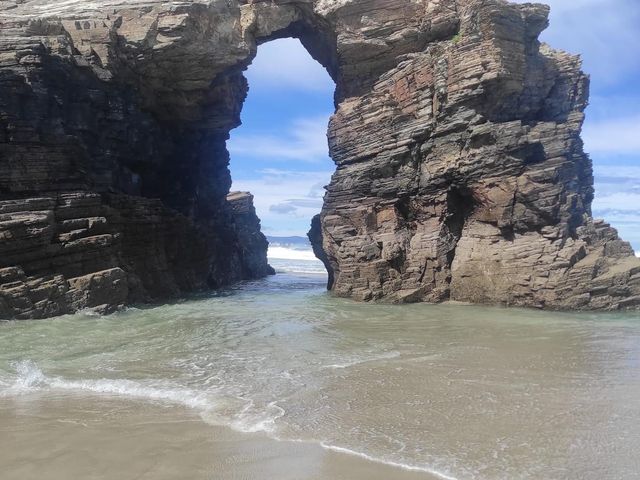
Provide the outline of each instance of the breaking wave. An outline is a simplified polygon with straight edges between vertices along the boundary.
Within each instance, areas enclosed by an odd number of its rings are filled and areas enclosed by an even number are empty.
[[[269,246],[268,253],[268,258],[271,259],[303,260],[319,262],[315,256],[312,250],[308,249],[295,249],[282,246]]]
[[[279,437],[276,427],[277,420],[285,415],[286,411],[273,400],[262,409],[256,408],[252,400],[246,400],[243,409],[227,418],[218,412],[218,407],[226,402],[222,399],[216,397],[207,392],[200,392],[180,386],[151,382],[136,381],[125,379],[88,379],[72,380],[57,376],[47,376],[36,363],[30,360],[14,361],[15,376],[12,382],[0,378],[0,397],[16,396],[39,392],[54,391],[87,392],[92,394],[120,396],[130,399],[173,404],[196,410],[204,421],[212,425],[229,427],[236,431],[244,433],[266,433],[276,441],[301,441],[305,443],[315,443],[327,450],[359,457],[374,462],[412,471],[429,473],[444,480],[456,480],[454,477],[431,468],[396,462],[326,442],[301,440]],[[327,368],[347,368],[351,365],[331,365]],[[360,361],[353,361],[353,365],[374,360],[370,358]],[[391,352],[388,357],[395,358],[397,352]]]
[[[311,249],[297,249],[284,246],[273,245],[269,247],[268,254],[268,261],[277,273],[323,274],[326,274],[325,266],[315,256]]]

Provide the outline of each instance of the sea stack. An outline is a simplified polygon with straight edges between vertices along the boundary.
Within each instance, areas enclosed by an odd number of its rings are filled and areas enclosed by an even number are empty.
[[[612,227],[592,218],[593,170],[579,137],[588,97],[588,77],[581,72],[580,59],[540,43],[537,37],[548,24],[549,7],[536,4],[512,4],[503,0],[218,0],[202,1],[112,0],[100,1],[10,0],[0,3],[0,318],[36,318],[97,306],[106,312],[133,302],[155,301],[268,274],[266,245],[248,197],[228,197],[231,184],[225,140],[237,124],[248,86],[242,72],[255,56],[258,44],[280,37],[296,37],[336,80],[336,111],[329,124],[329,152],[337,167],[313,232],[314,249],[330,271],[330,289],[337,294],[361,300],[440,302],[450,300],[559,309],[620,309],[640,306],[640,261]]]

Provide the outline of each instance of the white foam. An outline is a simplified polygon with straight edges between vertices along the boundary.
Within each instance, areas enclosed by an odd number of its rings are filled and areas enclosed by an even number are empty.
[[[322,275],[326,275],[326,270],[321,265],[317,267],[313,265],[308,267],[303,266],[299,265],[287,265],[285,266],[274,267],[277,274],[305,274]]]
[[[364,453],[355,451],[348,448],[327,444],[323,442],[319,444],[325,449],[339,453],[355,456],[365,459],[369,461],[403,469],[404,470],[427,473],[438,477],[444,480],[457,480],[457,478],[449,474],[438,471],[432,468],[416,466],[382,459],[378,457],[374,457]]]
[[[268,251],[268,260],[275,269],[277,273],[300,274],[321,274],[326,275],[326,270],[321,261],[317,259],[311,250],[307,249],[296,249],[279,245],[271,245]]]
[[[243,410],[237,415],[235,419],[230,425],[235,430],[246,433],[259,433],[257,432],[272,433],[275,431],[275,422],[285,414],[285,410],[278,406],[276,401],[269,403],[264,410],[254,410],[254,405],[253,401],[249,401]]]
[[[298,250],[290,248],[279,246],[269,246],[267,255],[269,259],[299,260],[319,262],[319,261],[311,250]]]
[[[45,389],[85,391],[93,393],[106,394],[157,401],[162,401],[197,409],[209,409],[214,407],[212,400],[202,393],[179,387],[172,387],[148,384],[124,379],[70,380],[59,377],[49,377],[43,374],[40,368],[31,360],[27,360],[15,363],[17,377],[12,384],[0,391],[0,396],[16,395],[25,394]]]
[[[56,389],[79,390],[107,394],[123,396],[131,398],[137,398],[155,401],[165,401],[170,403],[177,404],[196,409],[208,409],[214,406],[206,396],[188,389],[176,388],[167,388],[148,386],[129,380],[90,380],[70,381],[59,379],[50,379],[49,386]]]
[[[98,311],[97,312],[95,308],[85,308],[78,311],[77,314],[83,315],[87,317],[100,317],[104,316],[103,314]]]
[[[200,411],[202,419],[211,424],[229,427],[242,433],[265,433],[275,440],[311,443],[315,443],[328,450],[359,457],[374,462],[410,471],[425,472],[445,480],[458,480],[454,477],[431,468],[412,465],[391,461],[346,448],[321,442],[279,438],[276,434],[276,421],[287,413],[274,400],[263,409],[257,408],[252,400],[246,400],[244,408],[230,419],[218,415],[214,407],[218,404],[208,395],[185,388],[153,385],[125,379],[73,380],[45,375],[35,362],[27,360],[14,363],[16,376],[12,384],[0,380],[0,396],[26,394],[47,389],[69,391],[78,391],[121,396],[129,398],[166,402],[187,407]],[[385,356],[363,360],[352,364],[399,356],[398,352],[391,352]],[[337,365],[326,368],[346,368],[346,366]]]
[[[0,397],[12,396],[30,392],[37,390],[45,385],[45,380],[46,378],[42,372],[33,361],[28,360],[15,363],[14,366],[16,370],[16,377],[13,382],[1,381]]]
[[[273,401],[262,410],[255,408],[253,401],[243,399],[246,403],[243,409],[231,418],[225,418],[214,412],[224,401],[209,394],[174,385],[162,385],[124,379],[87,379],[73,380],[45,375],[35,362],[26,360],[14,363],[16,374],[13,383],[0,382],[0,397],[23,395],[39,391],[51,390],[76,391],[119,396],[134,399],[163,402],[186,407],[199,411],[203,420],[214,425],[230,427],[242,433],[271,432],[275,431],[275,424],[278,418],[283,417],[286,412]]]
[[[351,360],[346,362],[333,364],[325,365],[320,368],[324,369],[344,369],[349,368],[354,366],[376,361],[392,359],[400,357],[400,353],[396,351],[392,351],[384,354],[371,357],[359,358]]]

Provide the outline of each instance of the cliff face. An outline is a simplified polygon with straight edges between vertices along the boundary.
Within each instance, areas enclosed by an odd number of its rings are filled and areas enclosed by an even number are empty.
[[[268,247],[268,242],[260,228],[260,222],[253,204],[253,196],[248,192],[232,192],[226,197],[231,207],[234,219],[234,229],[237,239],[237,244],[240,255],[239,264],[241,268],[241,274],[242,278],[250,279],[259,278],[275,274],[275,270],[266,263],[266,254]]]
[[[196,1],[118,0],[102,1],[12,0],[0,3],[0,316],[43,317],[99,304],[106,310],[123,303],[161,298],[269,273],[262,241],[250,208],[226,199],[231,185],[225,141],[235,125],[248,88],[241,72],[252,61],[258,43],[286,36],[296,36],[336,80],[336,112],[329,125],[330,153],[337,166],[313,232],[314,248],[330,270],[330,287],[338,294],[364,300],[417,301],[457,300],[559,308],[624,308],[640,304],[640,262],[612,228],[591,218],[592,173],[579,136],[589,85],[577,58],[539,44],[537,37],[547,24],[548,7],[537,5],[513,5],[501,0],[220,0]]]
[[[386,299],[399,302],[456,300],[483,303],[577,309],[620,308],[640,304],[640,265],[629,244],[620,240],[614,228],[591,219],[593,192],[592,166],[579,137],[588,96],[588,79],[580,70],[580,59],[538,43],[538,35],[547,25],[548,8],[541,5],[513,5],[498,1],[433,1],[420,4],[425,11],[410,14],[397,8],[373,21],[368,17],[352,17],[352,39],[343,48],[359,45],[359,54],[371,55],[376,61],[395,45],[392,40],[412,35],[412,51],[396,57],[396,63],[372,72],[367,86],[341,102],[328,130],[332,155],[337,165],[321,217],[321,241],[335,275],[335,292],[361,299]],[[394,25],[394,15],[407,16]]]

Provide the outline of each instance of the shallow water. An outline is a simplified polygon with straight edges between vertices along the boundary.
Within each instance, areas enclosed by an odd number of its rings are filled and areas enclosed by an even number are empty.
[[[325,277],[311,274],[284,274],[261,281],[246,283],[230,290],[166,306],[129,310],[107,317],[80,314],[41,321],[0,323],[0,408],[6,416],[19,417],[26,432],[30,427],[27,411],[49,409],[46,398],[125,398],[153,408],[191,410],[208,425],[227,426],[238,432],[260,432],[276,439],[302,441],[408,469],[454,479],[640,479],[640,316],[636,314],[567,314],[454,305],[369,305],[333,298],[324,291]],[[43,446],[34,441],[34,458]],[[16,456],[29,457],[23,446]]]

